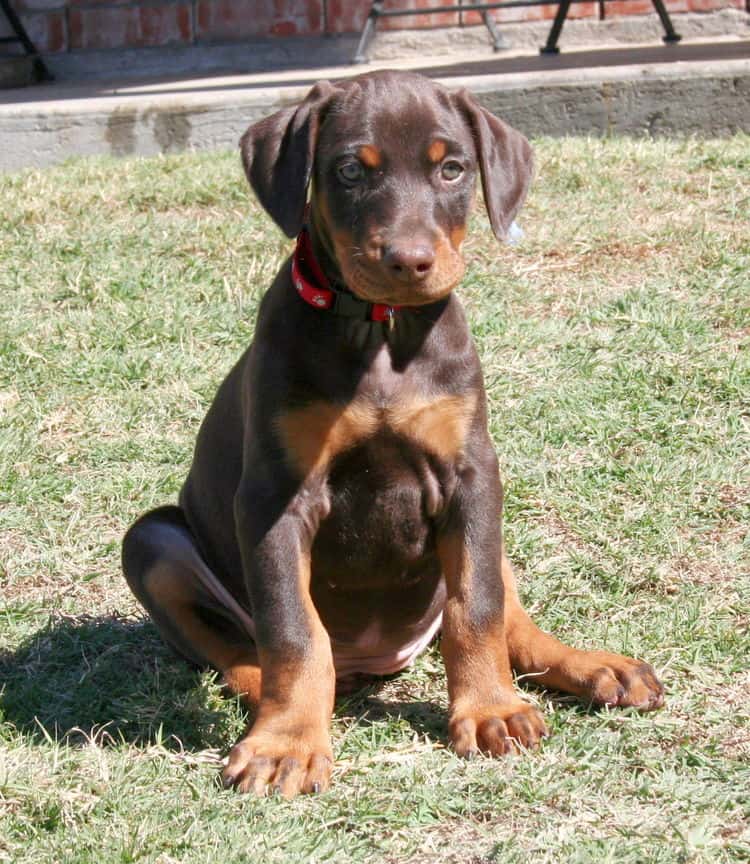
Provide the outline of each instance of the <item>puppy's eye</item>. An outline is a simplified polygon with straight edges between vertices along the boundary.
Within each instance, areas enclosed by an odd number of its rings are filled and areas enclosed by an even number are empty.
[[[357,161],[350,161],[339,165],[337,169],[337,175],[345,184],[352,184],[360,182],[364,177],[364,169],[361,163]]]
[[[464,172],[463,166],[455,160],[448,160],[441,165],[441,174],[444,179],[450,181],[457,180]]]

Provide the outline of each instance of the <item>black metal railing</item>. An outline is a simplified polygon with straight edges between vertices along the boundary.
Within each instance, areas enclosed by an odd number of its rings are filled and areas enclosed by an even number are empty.
[[[545,45],[540,48],[540,52],[546,54],[555,54],[559,52],[557,43],[571,5],[576,2],[592,2],[592,0],[503,0],[503,2],[465,3],[446,5],[415,9],[385,8],[385,0],[374,0],[366,21],[353,59],[354,63],[368,63],[367,50],[380,18],[415,16],[440,13],[476,11],[480,12],[484,23],[490,32],[495,52],[508,47],[490,12],[495,9],[547,5],[559,5],[554,19]],[[673,25],[662,0],[652,0],[665,32],[663,39],[664,43],[674,43],[680,40],[681,36],[675,32]],[[601,18],[603,14],[605,0],[598,0]]]
[[[36,81],[52,81],[53,77],[27,33],[19,17],[10,4],[9,0],[0,0],[0,6],[12,30],[15,35],[0,37],[0,44],[20,43],[24,49],[25,53],[32,58],[33,75]]]

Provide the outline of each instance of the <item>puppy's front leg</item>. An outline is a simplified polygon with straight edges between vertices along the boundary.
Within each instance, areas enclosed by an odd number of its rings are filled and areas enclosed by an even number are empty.
[[[246,580],[252,604],[261,674],[261,697],[256,719],[246,736],[233,747],[223,774],[224,784],[262,796],[268,787],[289,798],[301,793],[323,791],[329,785],[332,757],[329,727],[335,693],[335,677],[329,637],[312,602],[310,591],[310,551],[320,515],[314,497],[298,490],[282,508],[277,493],[268,491],[257,479],[242,484],[234,505]]]
[[[501,572],[501,545],[500,518],[502,495],[495,454],[486,453],[475,465],[464,470],[453,499],[450,517],[438,542],[438,552],[447,588],[447,597],[443,619],[441,647],[446,667],[450,702],[449,733],[454,748],[460,756],[470,756],[479,751],[494,755],[508,754],[516,744],[532,749],[546,733],[544,721],[536,708],[520,699],[514,689],[506,640],[503,586]]]

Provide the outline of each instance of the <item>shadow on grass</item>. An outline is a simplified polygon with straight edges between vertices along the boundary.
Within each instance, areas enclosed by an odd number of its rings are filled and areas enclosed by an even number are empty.
[[[48,737],[76,742],[94,735],[101,741],[148,744],[157,741],[169,749],[200,749],[225,746],[235,732],[242,711],[230,700],[220,700],[209,678],[169,651],[151,622],[112,615],[104,617],[54,617],[44,629],[34,634],[13,651],[0,652],[0,719],[11,722],[21,733],[40,743]]]
[[[337,700],[337,714],[350,716],[356,718],[358,727],[374,726],[384,721],[405,721],[419,737],[426,736],[434,741],[448,745],[447,713],[444,708],[432,702],[422,700],[412,701],[408,696],[385,699],[378,694],[387,681],[397,676],[391,678],[373,681],[368,687],[341,700]]]
[[[168,749],[193,751],[211,748],[226,750],[239,738],[248,718],[235,699],[223,699],[211,675],[204,674],[173,653],[164,643],[150,621],[112,615],[103,617],[56,617],[13,651],[0,652],[0,721],[10,722],[19,732],[35,743],[63,739],[75,745],[95,736],[100,743],[128,743],[144,746],[157,742]],[[411,701],[409,694],[391,693],[384,699],[378,693],[390,679],[372,679],[361,689],[337,700],[336,714],[353,716],[359,726],[370,726],[386,720],[403,720],[418,734],[447,745],[447,720],[445,708],[428,701]],[[548,692],[547,698],[556,709],[578,714],[598,714],[602,709],[575,701],[572,697]]]
[[[192,667],[166,646],[150,621],[111,615],[102,617],[56,617],[12,651],[0,652],[0,721],[9,722],[33,743],[63,739],[75,745],[95,736],[100,743],[128,743],[144,746],[157,742],[171,750],[228,749],[242,733],[248,718],[236,699],[224,699],[212,676]],[[388,693],[388,699],[378,695],[385,684],[399,676],[372,680],[356,692],[337,699],[336,714],[353,716],[359,726],[371,726],[388,719],[408,722],[416,734],[448,744],[446,709],[429,701],[411,701],[409,693]],[[599,714],[602,708],[577,702],[573,697],[547,692],[547,699],[556,709],[578,714]]]
[[[47,625],[11,651],[0,652],[0,719],[10,723],[33,742],[64,739],[74,745],[95,736],[100,743],[130,743],[144,746],[158,741],[166,748],[175,750],[228,749],[242,732],[248,717],[235,699],[224,699],[212,679],[169,650],[150,621],[110,615],[101,617],[81,616],[52,618]],[[388,679],[372,679],[366,687],[337,702],[337,714],[343,709],[365,726],[384,719],[404,719],[416,732],[446,742],[446,712],[429,702],[387,701],[376,695]]]
[[[369,698],[366,708],[366,715],[361,718],[360,723],[373,723],[381,719],[390,719],[397,717],[406,721],[419,736],[425,735],[434,740],[446,745],[448,741],[447,726],[447,711],[431,702],[424,701],[406,702],[397,702],[385,701],[379,698]]]

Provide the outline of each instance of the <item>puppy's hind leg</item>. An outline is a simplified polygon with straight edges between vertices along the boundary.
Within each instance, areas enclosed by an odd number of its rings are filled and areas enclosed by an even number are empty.
[[[502,554],[502,573],[505,597],[507,645],[511,664],[516,673],[533,676],[534,681],[548,687],[571,693],[593,703],[615,706],[633,706],[641,710],[651,710],[663,706],[663,688],[650,665],[641,661],[604,651],[583,651],[568,646],[538,628],[521,606],[517,591],[515,578],[509,560]]]
[[[212,666],[221,672],[226,686],[250,705],[257,705],[260,697],[260,666],[251,633],[252,623],[246,613],[221,584],[202,558],[180,507],[166,506],[149,512],[134,523],[124,538],[122,552],[123,571],[130,588],[149,613],[166,642],[185,658],[199,666]]]

